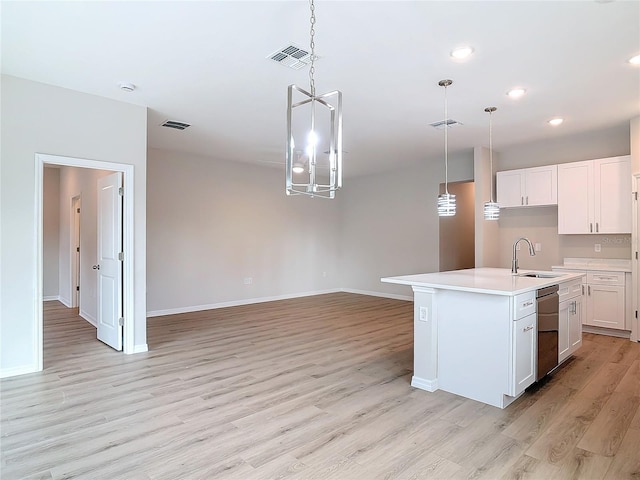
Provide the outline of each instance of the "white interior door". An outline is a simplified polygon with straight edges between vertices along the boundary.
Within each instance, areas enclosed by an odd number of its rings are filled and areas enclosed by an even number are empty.
[[[97,247],[98,257],[98,263],[93,268],[97,271],[98,281],[97,338],[108,345],[117,350],[122,350],[123,336],[123,328],[121,324],[122,312],[122,261],[120,256],[122,252],[122,197],[119,190],[122,185],[122,172],[116,172],[98,180],[98,243]]]

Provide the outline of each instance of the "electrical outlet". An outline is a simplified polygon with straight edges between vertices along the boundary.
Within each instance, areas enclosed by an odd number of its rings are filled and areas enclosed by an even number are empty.
[[[322,274],[323,277],[326,277],[327,276],[327,272],[325,271],[323,271]]]
[[[244,280],[244,285],[251,285],[252,283],[252,277],[245,277]]]
[[[542,246],[541,243],[536,243],[535,242],[534,247],[535,252],[539,252],[542,250]]]
[[[594,247],[595,252],[601,252],[601,244],[595,244]]]
[[[428,308],[423,306],[422,305],[419,309],[419,320],[423,322],[427,322],[428,318]]]

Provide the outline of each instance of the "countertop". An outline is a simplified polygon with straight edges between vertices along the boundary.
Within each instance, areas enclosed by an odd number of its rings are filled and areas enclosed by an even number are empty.
[[[563,272],[540,272],[556,275],[552,278],[535,278],[512,275],[510,269],[488,268],[478,268],[473,269],[390,277],[381,278],[382,282],[420,287],[480,293],[495,295],[513,296],[581,277],[583,273]],[[520,270],[519,274],[530,272],[532,270]]]
[[[552,269],[557,270],[563,269],[580,270],[603,271],[630,272],[632,271],[631,264],[631,260],[625,259],[614,259],[592,258],[564,258],[563,265],[557,266],[552,266]]]

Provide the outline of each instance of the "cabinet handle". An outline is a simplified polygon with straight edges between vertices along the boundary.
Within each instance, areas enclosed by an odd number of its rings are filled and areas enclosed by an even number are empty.
[[[524,205],[524,197],[521,196],[521,205]]]
[[[590,284],[588,287],[588,295],[592,295],[591,294]]]
[[[582,295],[583,295],[585,294],[584,285],[581,285]]]
[[[528,196],[526,196],[526,205],[528,205]]]
[[[535,327],[532,325],[530,325],[526,327],[523,330],[523,332],[526,332],[531,330]]]
[[[596,223],[596,233],[600,232],[599,231],[599,225],[597,221]]]
[[[577,302],[575,301],[574,300],[571,304],[571,309],[570,313],[574,315],[577,313]]]
[[[590,233],[593,233],[593,223],[590,223]]]

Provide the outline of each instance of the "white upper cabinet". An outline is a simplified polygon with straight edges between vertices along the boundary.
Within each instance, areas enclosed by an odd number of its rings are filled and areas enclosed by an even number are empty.
[[[608,234],[631,233],[631,167],[630,156],[620,156],[558,165],[558,234]]]
[[[507,171],[497,172],[496,177],[497,201],[501,208],[536,206],[553,205],[557,205],[557,165],[546,166]]]

